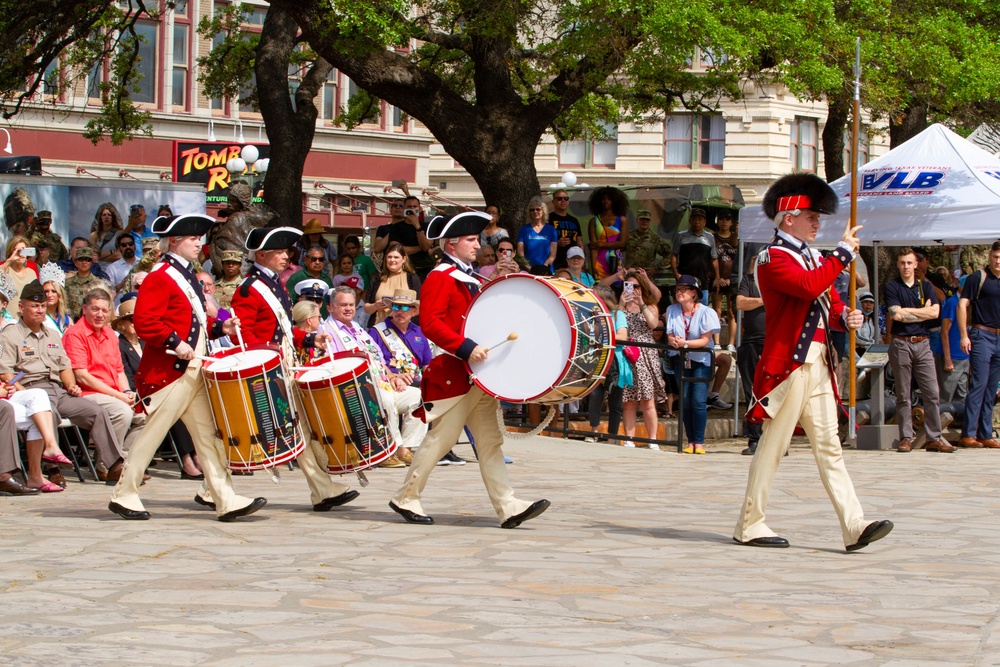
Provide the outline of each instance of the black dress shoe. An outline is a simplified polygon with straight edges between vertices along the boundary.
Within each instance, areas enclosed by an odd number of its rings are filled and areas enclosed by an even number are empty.
[[[205,507],[215,510],[216,506],[214,502],[206,500],[199,495],[194,496],[194,502]]]
[[[858,550],[867,546],[872,542],[882,539],[890,533],[894,527],[892,522],[888,520],[882,520],[873,522],[867,526],[859,537],[857,542],[845,548],[849,552]]]
[[[787,539],[777,536],[771,536],[769,537],[764,537],[756,538],[746,541],[741,541],[734,537],[733,540],[742,545],[749,546],[775,548],[789,548],[789,543]]]
[[[0,482],[0,496],[33,495],[40,493],[40,489],[24,485],[12,476],[7,479],[7,480]]]
[[[752,448],[748,447],[744,449],[743,449],[741,453],[742,455],[749,456],[753,456],[755,452],[756,451]]]
[[[132,510],[112,501],[108,504],[108,509],[122,518],[128,520],[146,520],[150,519],[151,515],[148,511],[138,511]]]
[[[267,502],[266,498],[260,497],[256,498],[246,507],[231,511],[218,517],[218,520],[222,522],[231,522],[238,518],[252,514],[265,506]]]
[[[512,529],[517,527],[522,523],[538,516],[549,508],[551,504],[550,501],[543,499],[531,504],[526,510],[519,514],[509,518],[501,524],[501,528],[508,529]]]
[[[313,506],[314,511],[319,512],[323,512],[328,511],[334,507],[340,506],[348,503],[357,498],[361,494],[356,490],[350,490],[334,497],[327,498]]]
[[[409,510],[401,508],[391,501],[389,503],[389,507],[405,519],[408,523],[424,525],[430,525],[434,524],[433,518],[429,516],[421,515]]]
[[[202,473],[195,475],[190,474],[183,470],[181,472],[181,480],[188,480],[201,481],[205,479],[204,474]]]

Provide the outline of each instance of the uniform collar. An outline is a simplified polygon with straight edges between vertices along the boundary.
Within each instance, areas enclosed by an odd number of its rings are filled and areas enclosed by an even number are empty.
[[[782,240],[786,244],[800,251],[805,244],[806,243],[781,230],[776,230],[776,238]]]
[[[172,252],[167,252],[166,256],[173,258],[173,262],[181,267],[189,270],[191,266],[191,262],[176,254]]]
[[[445,253],[442,261],[453,265],[465,273],[473,272],[473,267],[470,265],[463,262],[457,258],[446,253]]]
[[[260,274],[272,278],[277,278],[277,273],[272,270],[261,265],[257,263],[254,263],[254,266]]]

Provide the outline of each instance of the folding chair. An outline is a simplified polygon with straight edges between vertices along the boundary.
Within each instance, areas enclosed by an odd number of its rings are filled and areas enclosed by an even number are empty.
[[[95,481],[100,481],[94,463],[87,446],[87,442],[83,437],[80,428],[64,417],[58,426],[60,437],[60,442],[64,437],[67,445],[65,450],[73,462],[81,482],[83,482],[83,477],[80,471],[77,454],[80,454],[86,461]],[[71,434],[75,438],[76,444],[74,452],[74,446],[70,441]]]

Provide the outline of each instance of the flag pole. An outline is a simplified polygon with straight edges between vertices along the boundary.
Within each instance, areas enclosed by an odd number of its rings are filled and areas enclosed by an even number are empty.
[[[858,166],[860,123],[860,87],[861,65],[860,37],[856,37],[856,44],[854,70],[853,128],[851,137],[852,147],[851,154],[851,181],[850,214],[847,224],[849,230],[857,225]],[[856,402],[857,398],[856,337],[856,330],[850,328],[847,354],[849,358],[849,423],[848,438],[852,444],[856,444]],[[849,311],[856,308],[857,263],[856,258],[851,264],[847,307]]]

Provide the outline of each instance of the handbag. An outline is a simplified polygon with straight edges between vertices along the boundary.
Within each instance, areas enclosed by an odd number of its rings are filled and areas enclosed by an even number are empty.
[[[639,358],[641,353],[639,347],[632,345],[626,345],[623,349],[623,353],[626,359],[633,365],[637,362]]]

